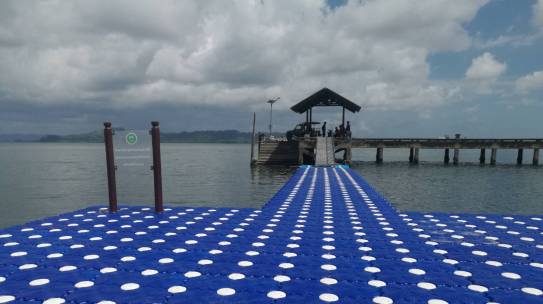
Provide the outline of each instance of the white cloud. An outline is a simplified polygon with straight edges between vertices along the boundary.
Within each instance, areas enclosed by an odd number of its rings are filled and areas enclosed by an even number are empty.
[[[282,106],[287,107],[322,86],[327,86],[367,106],[383,108],[408,108],[440,104],[447,101],[453,93],[450,88],[429,80],[428,54],[442,51],[458,51],[470,47],[470,38],[463,25],[472,19],[487,0],[431,0],[349,1],[346,5],[330,10],[324,0],[280,1],[164,0],[159,5],[151,0],[55,1],[13,1],[0,1],[0,105],[5,99],[47,103],[101,102],[115,106],[138,106],[159,102],[194,104],[258,104],[271,96],[282,95]],[[506,65],[483,58],[483,64],[467,74],[477,77],[503,73]]]
[[[533,91],[539,90],[543,90],[543,71],[537,71],[530,74],[524,76],[518,79],[517,80],[515,84],[516,84],[516,90],[522,94],[527,94]]]
[[[489,80],[495,80],[506,71],[507,65],[496,60],[494,56],[490,52],[486,52],[480,56],[473,59],[471,66],[467,70],[465,75],[467,79],[474,80],[488,81]]]

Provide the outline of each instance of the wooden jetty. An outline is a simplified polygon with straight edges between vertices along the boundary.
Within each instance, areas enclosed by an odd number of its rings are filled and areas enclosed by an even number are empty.
[[[486,161],[487,150],[490,150],[490,164],[495,165],[498,151],[504,149],[512,149],[517,150],[517,164],[521,165],[523,162],[523,155],[525,150],[532,150],[532,165],[539,165],[539,151],[543,146],[543,139],[533,139],[529,138],[523,139],[483,139],[461,138],[459,134],[452,139],[446,138],[441,139],[431,138],[356,138],[345,140],[343,144],[352,148],[372,148],[376,149],[376,162],[380,163],[383,162],[383,150],[386,148],[400,148],[409,149],[409,163],[419,163],[419,149],[443,149],[444,153],[443,162],[446,164],[450,163],[450,150],[452,150],[452,160],[454,164],[458,164],[460,160],[460,149],[476,149],[480,150],[479,162],[484,165]]]
[[[532,152],[532,165],[539,166],[539,152],[543,147],[543,138],[517,138],[513,139],[487,138],[463,138],[457,133],[454,138],[354,138],[346,132],[330,137],[325,133],[327,145],[321,145],[319,140],[322,136],[318,127],[314,128],[313,114],[313,108],[333,106],[342,108],[342,126],[345,126],[345,118],[346,110],[352,113],[360,112],[361,107],[346,98],[327,88],[324,88],[291,107],[294,112],[305,115],[305,122],[298,125],[291,137],[287,136],[288,141],[281,141],[271,140],[263,136],[259,137],[257,159],[250,158],[254,164],[280,164],[295,165],[307,164],[328,165],[336,163],[348,164],[352,162],[352,149],[376,149],[375,161],[381,164],[384,160],[384,149],[409,149],[408,161],[413,164],[420,163],[420,149],[442,149],[444,153],[442,161],[446,164],[452,163],[456,165],[460,163],[460,150],[469,149],[476,149],[480,151],[479,162],[485,165],[489,151],[489,164],[496,165],[498,150],[511,149],[517,150],[516,164],[521,165],[524,161],[524,154],[527,150]]]

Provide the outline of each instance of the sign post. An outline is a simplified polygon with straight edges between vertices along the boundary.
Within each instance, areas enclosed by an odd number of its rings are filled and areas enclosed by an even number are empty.
[[[118,210],[117,201],[116,185],[115,170],[116,170],[114,158],[113,143],[113,132],[110,122],[104,122],[104,139],[106,156],[107,170],[108,185],[109,201],[109,212],[115,212]]]
[[[155,205],[155,212],[163,212],[163,200],[162,185],[161,164],[160,141],[160,130],[158,121],[154,121],[150,124],[152,124],[151,134],[152,138],[153,164],[152,168],[154,175],[154,183]]]
[[[104,123],[104,139],[106,151],[107,170],[108,176],[109,204],[109,209],[112,213],[118,210],[117,203],[117,195],[115,170],[119,167],[120,171],[126,175],[126,181],[130,187],[134,187],[135,177],[148,174],[150,167],[153,171],[154,181],[154,190],[155,212],[163,212],[163,200],[162,183],[159,122],[153,121],[151,131],[119,130],[113,134],[113,130],[110,122]]]

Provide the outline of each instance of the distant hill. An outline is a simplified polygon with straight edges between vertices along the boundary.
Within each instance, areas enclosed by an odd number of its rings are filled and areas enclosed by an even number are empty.
[[[103,131],[94,131],[87,133],[82,134],[66,135],[47,135],[40,138],[38,142],[62,142],[73,143],[77,142],[90,143],[99,143],[103,142]]]
[[[32,134],[0,134],[0,142],[34,142],[38,140],[42,137],[42,135]]]
[[[249,143],[251,138],[251,132],[242,132],[235,130],[209,130],[207,131],[196,131],[172,133],[164,132],[161,133],[161,142],[168,143]],[[103,130],[88,133],[71,135],[47,135],[42,137],[37,141],[42,142],[79,143],[99,143],[103,142]],[[283,136],[282,133],[273,134],[277,136]],[[124,129],[116,129],[120,131]]]
[[[161,141],[164,142],[207,143],[246,143],[250,142],[251,136],[251,132],[242,132],[235,130],[218,130],[214,131],[193,131],[189,132],[167,133],[161,133]]]

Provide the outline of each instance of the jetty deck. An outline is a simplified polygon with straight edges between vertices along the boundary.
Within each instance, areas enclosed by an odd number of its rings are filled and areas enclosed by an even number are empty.
[[[116,213],[108,213],[106,208],[94,207],[33,222],[0,231],[0,303],[161,303],[432,303],[543,303],[543,219],[538,216],[513,216],[399,212],[381,195],[352,170],[342,166],[319,168],[306,166],[297,170],[292,177],[262,209],[200,208],[170,207],[158,215],[147,207],[123,207]]]

